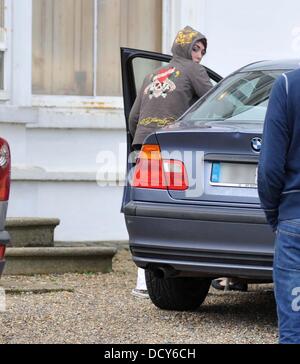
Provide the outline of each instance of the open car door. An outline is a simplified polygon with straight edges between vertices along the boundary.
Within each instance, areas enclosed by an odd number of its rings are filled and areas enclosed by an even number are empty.
[[[172,58],[172,56],[158,53],[128,48],[121,48],[121,57],[122,79],[123,90],[124,110],[126,123],[127,141],[127,172],[122,205],[122,213],[124,208],[124,207],[130,200],[130,186],[128,182],[128,173],[134,166],[133,162],[128,157],[133,151],[132,145],[133,139],[129,130],[129,117],[130,111],[134,103],[137,93],[142,85],[145,76],[157,69],[169,63]],[[218,83],[223,78],[213,71],[205,67],[210,78],[214,84]]]

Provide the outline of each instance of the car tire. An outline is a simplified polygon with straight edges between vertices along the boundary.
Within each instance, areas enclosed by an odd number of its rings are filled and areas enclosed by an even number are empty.
[[[197,310],[204,301],[208,293],[211,283],[211,279],[192,277],[166,278],[160,278],[155,275],[153,271],[146,269],[145,272],[146,281],[149,297],[155,306],[161,309],[168,310],[184,311]]]

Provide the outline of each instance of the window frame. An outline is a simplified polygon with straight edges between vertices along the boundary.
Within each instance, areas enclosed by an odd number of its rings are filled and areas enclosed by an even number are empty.
[[[93,61],[93,96],[85,96],[63,95],[44,95],[38,94],[31,92],[31,103],[33,107],[62,107],[83,108],[106,109],[123,109],[123,96],[109,96],[111,95],[98,96],[96,95],[97,91],[97,67],[98,45],[97,39],[99,22],[98,15],[98,11],[99,5],[98,0],[94,0],[94,21],[93,26],[94,30],[93,35],[94,33],[93,48],[94,52]],[[30,51],[32,55],[32,46]],[[32,3],[32,0],[26,0],[29,1]],[[31,21],[32,24],[32,18]]]
[[[105,109],[123,109],[123,97],[106,95],[102,96],[95,96],[97,85],[97,46],[98,48],[97,39],[99,20],[97,16],[99,7],[98,0],[94,0],[95,7],[94,26],[94,56],[93,75],[94,83],[93,88],[94,92],[94,96],[44,95],[36,94],[32,92],[32,24],[33,18],[32,10],[33,0],[5,0],[6,9],[5,19],[5,23],[7,30],[7,48],[5,56],[5,90],[0,93],[0,103],[5,104],[5,100],[9,104],[18,107],[61,107]],[[164,17],[162,21],[164,24]]]

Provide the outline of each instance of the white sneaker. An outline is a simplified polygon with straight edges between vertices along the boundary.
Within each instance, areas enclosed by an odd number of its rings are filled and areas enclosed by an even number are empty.
[[[149,295],[147,290],[135,289],[133,289],[131,293],[135,296],[141,298],[149,299]]]

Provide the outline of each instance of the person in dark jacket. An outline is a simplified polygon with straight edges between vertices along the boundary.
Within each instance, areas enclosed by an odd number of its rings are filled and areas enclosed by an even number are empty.
[[[300,69],[284,74],[277,79],[272,89],[265,121],[262,147],[259,164],[258,175],[258,190],[262,207],[265,212],[267,220],[276,234],[273,274],[275,294],[279,324],[279,343],[300,343],[300,141]]]
[[[205,68],[200,63],[207,50],[207,40],[204,35],[187,25],[185,28],[179,31],[175,39],[172,49],[173,56],[168,66],[161,67],[151,74],[146,76],[130,113],[129,120],[129,127],[133,140],[133,149],[140,150],[144,140],[149,135],[157,130],[174,123],[184,112],[213,87]],[[139,268],[136,287],[132,292],[133,295],[143,298],[148,298],[148,294],[145,281],[144,270]]]
[[[207,50],[207,40],[204,35],[188,26],[177,34],[172,49],[173,56],[168,66],[162,67],[145,77],[141,90],[139,92],[131,111],[129,118],[129,127],[135,149],[139,149],[146,137],[157,130],[173,123],[196,101],[212,88],[213,86],[205,69],[200,63]]]

